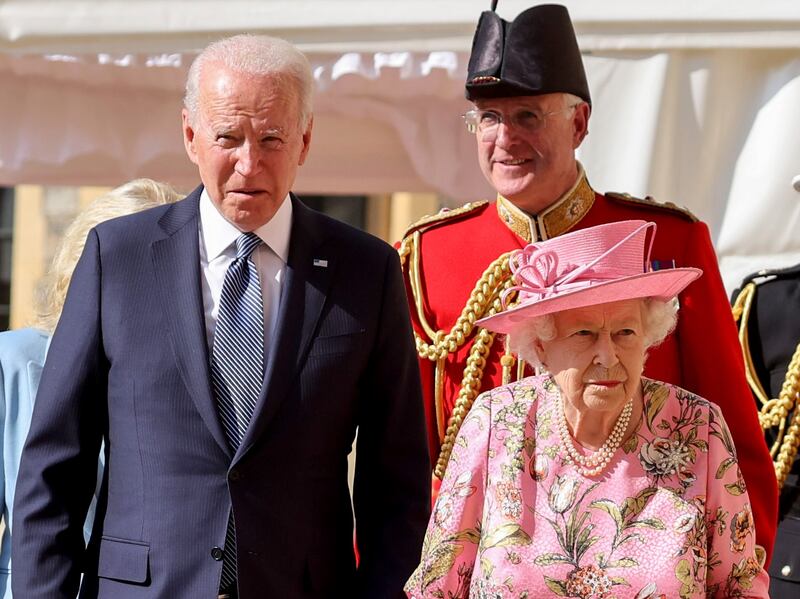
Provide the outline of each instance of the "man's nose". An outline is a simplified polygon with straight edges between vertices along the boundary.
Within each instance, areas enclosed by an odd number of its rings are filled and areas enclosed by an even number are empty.
[[[241,175],[247,177],[257,173],[261,166],[261,150],[255,145],[248,143],[244,143],[239,149],[237,153],[237,159],[235,167],[236,172]]]
[[[509,124],[505,120],[497,124],[495,135],[495,144],[507,148],[518,140],[519,135],[517,130],[514,126]]]
[[[610,333],[602,332],[598,336],[596,342],[594,363],[608,369],[618,364],[619,361],[615,344],[614,344]]]

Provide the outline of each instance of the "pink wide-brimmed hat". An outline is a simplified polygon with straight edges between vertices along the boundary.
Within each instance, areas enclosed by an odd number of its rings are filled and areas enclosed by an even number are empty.
[[[546,241],[527,245],[524,249],[513,252],[508,261],[515,285],[503,293],[502,299],[504,307],[512,292],[518,292],[518,301],[516,305],[495,315],[478,320],[476,324],[498,333],[509,333],[521,322],[530,318],[577,308],[629,299],[652,297],[667,300],[674,298],[690,283],[703,274],[699,268],[671,268],[653,271],[650,267],[650,256],[657,224],[638,220],[630,220],[605,224],[572,232]]]

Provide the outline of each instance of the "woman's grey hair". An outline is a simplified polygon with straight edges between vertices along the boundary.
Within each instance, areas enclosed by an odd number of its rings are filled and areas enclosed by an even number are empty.
[[[175,201],[183,197],[166,184],[143,178],[133,180],[118,187],[95,200],[79,213],[66,230],[63,238],[56,251],[50,268],[40,285],[37,301],[35,326],[51,334],[56,326],[62,310],[73,271],[82,253],[89,231],[98,224],[104,221]]]
[[[550,341],[557,336],[554,314],[549,314],[528,319],[520,323],[508,336],[508,346],[511,351],[527,362],[539,368],[544,368],[535,350],[537,340]],[[678,303],[676,299],[666,301],[654,298],[643,298],[641,301],[645,351],[660,344],[675,327],[677,322]]]
[[[185,88],[184,105],[188,113],[190,124],[193,123],[199,109],[200,79],[205,65],[212,63],[220,64],[231,70],[255,76],[271,75],[287,79],[297,95],[300,112],[300,126],[302,130],[306,129],[312,114],[313,78],[310,65],[305,55],[290,43],[282,39],[264,35],[242,34],[212,42],[197,56],[190,67]]]

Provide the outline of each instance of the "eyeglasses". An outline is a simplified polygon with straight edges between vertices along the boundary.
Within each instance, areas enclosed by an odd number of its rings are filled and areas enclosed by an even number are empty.
[[[547,117],[573,110],[579,104],[574,104],[558,110],[544,112],[529,108],[519,108],[509,116],[494,110],[473,109],[462,115],[468,131],[479,135],[481,140],[489,142],[496,139],[499,125],[503,123],[516,129],[530,133],[545,128]]]

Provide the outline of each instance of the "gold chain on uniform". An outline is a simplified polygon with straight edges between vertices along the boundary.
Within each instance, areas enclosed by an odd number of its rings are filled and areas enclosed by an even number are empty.
[[[733,311],[734,318],[739,324],[739,337],[744,356],[747,380],[750,386],[760,403],[759,418],[762,429],[777,428],[777,437],[769,450],[773,459],[779,490],[782,488],[789,473],[800,448],[800,343],[797,347],[789,364],[782,388],[777,399],[769,398],[757,377],[749,348],[748,323],[757,284],[751,282],[744,287],[734,302]],[[793,412],[791,420],[787,422],[789,412]]]
[[[401,265],[408,259],[409,280],[420,323],[431,341],[426,341],[415,331],[416,348],[420,357],[436,362],[437,376],[435,395],[437,419],[442,408],[442,381],[444,360],[450,353],[454,353],[469,340],[477,320],[494,314],[502,310],[501,293],[512,285],[508,261],[510,252],[501,255],[487,267],[472,291],[461,314],[449,333],[432,330],[424,316],[420,284],[419,261],[417,253],[420,239],[420,230],[403,240],[399,249]],[[457,435],[464,420],[480,390],[487,357],[495,338],[494,333],[478,326],[475,339],[469,353],[459,393],[446,426],[434,472],[439,479],[443,478]],[[505,355],[502,360],[504,382],[508,382],[514,362],[513,356]]]

